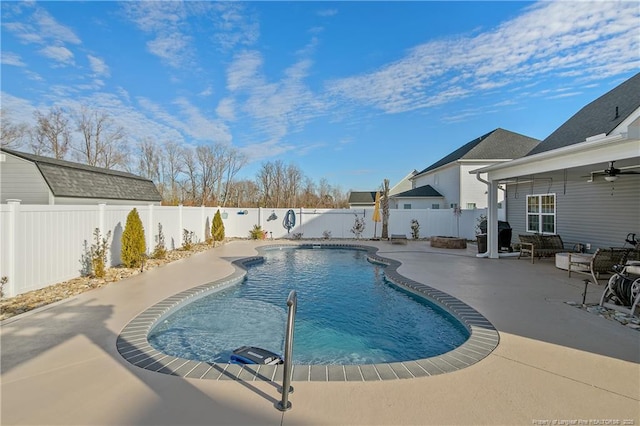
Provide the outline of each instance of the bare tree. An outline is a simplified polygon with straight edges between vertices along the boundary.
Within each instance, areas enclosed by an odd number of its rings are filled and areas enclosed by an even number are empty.
[[[124,143],[125,137],[125,131],[121,126],[117,126],[108,113],[101,111],[93,110],[83,106],[77,114],[75,120],[77,129],[83,137],[76,148],[77,159],[89,165],[107,168],[124,167],[127,163],[127,158],[126,147]]]
[[[144,138],[138,142],[137,146],[138,150],[138,166],[137,170],[140,175],[157,183],[160,183],[160,164],[162,152],[160,147],[150,138]]]
[[[230,147],[227,152],[227,159],[226,164],[224,190],[222,196],[222,205],[226,207],[227,201],[231,194],[230,189],[234,178],[241,168],[246,164],[247,160],[246,156],[236,149]]]
[[[271,194],[274,177],[274,168],[273,164],[269,162],[263,163],[261,168],[258,172],[258,175],[256,179],[256,184],[260,191],[262,195],[261,203],[262,207],[271,207],[272,198]]]
[[[68,115],[66,111],[60,107],[51,107],[48,113],[45,114],[37,110],[33,113],[37,123],[31,132],[31,148],[34,153],[38,155],[52,156],[57,159],[64,159],[71,145],[71,136]]]
[[[181,163],[181,147],[174,141],[166,141],[163,145],[163,153],[161,157],[161,164],[162,170],[161,174],[162,184],[161,186],[164,190],[162,199],[170,204],[176,204],[180,201],[178,192],[179,184],[179,177],[183,170]]]
[[[193,149],[190,147],[184,147],[181,151],[181,157],[184,167],[184,171],[186,174],[186,179],[182,186],[185,188],[186,196],[182,196],[183,203],[187,202],[190,204],[195,204],[198,197],[198,180],[199,180],[196,160]]]
[[[212,194],[215,183],[217,169],[218,157],[216,152],[216,148],[209,145],[202,145],[195,148],[198,171],[198,175],[200,183],[201,197],[200,201],[202,205],[206,205],[207,203],[212,201]]]
[[[27,135],[29,130],[27,125],[24,123],[16,124],[12,123],[4,109],[0,108],[0,147],[14,149],[21,147],[23,138]]]
[[[303,176],[302,172],[297,166],[293,165],[289,165],[286,169],[286,187],[284,191],[284,198],[286,206],[291,207],[298,206],[298,196],[301,188]]]

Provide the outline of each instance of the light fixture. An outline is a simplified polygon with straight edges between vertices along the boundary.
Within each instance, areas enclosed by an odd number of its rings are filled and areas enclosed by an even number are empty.
[[[608,175],[604,177],[606,181],[611,182],[613,182],[617,180],[618,178],[618,176],[616,175]]]

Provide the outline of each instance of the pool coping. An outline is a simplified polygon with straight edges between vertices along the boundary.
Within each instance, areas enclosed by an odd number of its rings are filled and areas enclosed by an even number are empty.
[[[396,270],[401,266],[401,262],[377,255],[378,248],[366,245],[345,243],[302,243],[298,244],[276,244],[258,247],[258,252],[286,248],[346,248],[366,251],[368,261],[386,265],[384,272],[386,279],[402,289],[428,299],[458,319],[469,330],[470,336],[463,344],[448,352],[430,358],[390,363],[351,365],[293,365],[291,381],[378,381],[417,378],[453,372],[473,365],[485,358],[497,347],[500,339],[498,331],[483,315],[462,301],[446,293],[403,276]],[[248,267],[264,260],[263,256],[251,256],[233,260],[234,272],[225,278],[191,288],[169,297],[145,310],[126,325],[117,338],[116,346],[119,353],[126,361],[135,366],[153,372],[194,379],[280,382],[284,372],[283,365],[243,365],[194,361],[168,355],[152,347],[148,341],[148,335],[155,326],[175,310],[211,293],[236,284],[244,279]]]

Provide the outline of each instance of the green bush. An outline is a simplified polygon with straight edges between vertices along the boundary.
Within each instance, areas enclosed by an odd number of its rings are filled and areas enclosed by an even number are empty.
[[[183,229],[183,239],[182,250],[186,251],[190,251],[194,246],[195,236],[194,232],[186,229]]]
[[[157,238],[157,243],[151,256],[154,259],[164,259],[167,253],[164,236],[162,229],[162,225],[160,222],[158,225],[158,230],[159,232]]]
[[[260,225],[254,225],[253,229],[251,230],[250,231],[250,238],[256,240],[260,240],[265,239],[265,233],[262,229]]]
[[[94,235],[95,242],[90,249],[90,256],[91,268],[93,272],[93,276],[97,278],[103,278],[106,274],[107,253],[108,247],[108,241],[111,235],[110,230],[105,237],[101,237],[99,228],[95,228]]]
[[[225,230],[221,215],[218,209],[214,216],[212,225],[211,230],[211,234],[214,241],[224,241],[225,237]]]
[[[144,230],[142,222],[136,209],[134,208],[128,215],[124,231],[123,232],[121,240],[121,259],[125,267],[132,268],[141,266],[146,250],[146,246]]]

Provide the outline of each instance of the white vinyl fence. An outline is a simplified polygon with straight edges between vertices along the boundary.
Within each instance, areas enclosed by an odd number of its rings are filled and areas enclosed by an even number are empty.
[[[352,231],[356,217],[364,218],[365,228],[360,238],[369,239],[381,236],[382,223],[372,222],[373,209],[295,209],[295,226],[288,232],[282,223],[289,209],[194,207],[172,206],[60,205],[21,205],[19,201],[11,201],[0,206],[0,277],[7,277],[8,281],[4,288],[5,296],[9,297],[48,286],[86,274],[89,250],[95,242],[94,233],[96,228],[104,238],[110,231],[108,266],[120,265],[121,238],[128,213],[135,207],[138,211],[145,230],[147,250],[151,253],[156,244],[161,224],[167,250],[173,250],[182,247],[184,229],[193,234],[195,242],[205,241],[216,211],[220,210],[225,228],[226,237],[248,238],[250,230],[256,225],[260,225],[269,238],[278,239],[300,236],[304,239],[320,239],[329,235],[333,239],[353,239],[356,235]],[[477,217],[487,212],[483,209],[463,210],[458,216],[451,210],[399,210],[391,209],[388,234],[404,234],[411,239],[411,219],[417,219],[420,225],[420,239],[435,236],[454,236],[474,240]]]

